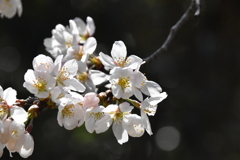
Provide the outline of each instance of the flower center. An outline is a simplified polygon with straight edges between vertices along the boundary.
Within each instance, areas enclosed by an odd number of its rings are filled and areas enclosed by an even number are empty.
[[[85,35],[83,34],[84,35],[80,34],[79,33],[79,37],[80,37],[82,41],[86,41],[90,36],[87,30]]]
[[[94,117],[95,120],[98,120],[105,116],[103,112],[96,112],[98,113],[91,112],[90,115]]]
[[[7,6],[11,8],[12,7],[12,3],[11,5],[10,0],[5,0]]]
[[[88,77],[88,73],[86,72],[81,73],[83,72],[81,72],[75,77],[83,83],[85,83],[87,81]]]
[[[81,47],[78,52],[74,52],[74,58],[79,61],[80,59],[81,61],[83,54],[84,56],[83,48],[84,47]]]
[[[118,67],[122,67],[122,68],[126,66],[131,62],[130,59],[126,59],[125,61],[125,57],[118,57],[116,61],[116,65],[120,66]]]
[[[72,104],[70,105],[65,106],[65,107],[62,111],[62,115],[65,117],[72,118],[74,115],[74,110],[73,112],[74,105]]]
[[[123,112],[119,112],[115,113],[115,114],[113,118],[114,124],[118,125],[119,124],[122,122],[123,118]]]
[[[121,86],[123,90],[124,89],[128,87],[130,87],[130,80],[128,79],[130,79],[129,75],[128,77],[122,78],[120,78],[117,84]]]
[[[63,86],[64,86],[66,85],[62,82],[64,81],[68,79],[69,79],[70,72],[66,71],[68,68],[67,68],[64,66],[63,66],[57,79],[58,82]]]
[[[46,91],[46,89],[47,81],[40,77],[38,77],[35,82],[35,80],[32,82],[34,82],[33,86],[34,84],[34,87],[38,88],[39,91]]]
[[[18,131],[16,130],[12,130],[11,133],[11,135],[17,135],[18,133]]]
[[[68,48],[72,47],[72,38],[70,38],[68,39],[70,40],[65,42],[65,46]]]
[[[8,114],[9,108],[9,107],[3,104],[0,104],[0,119],[2,120],[6,119]]]

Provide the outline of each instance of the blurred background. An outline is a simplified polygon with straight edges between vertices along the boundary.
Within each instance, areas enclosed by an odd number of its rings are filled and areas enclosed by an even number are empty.
[[[122,145],[118,144],[110,128],[107,132],[100,134],[91,134],[86,131],[85,126],[69,131],[57,125],[57,110],[49,110],[40,114],[34,121],[34,127],[32,133],[35,143],[34,153],[27,159],[34,160],[50,160],[54,159],[65,160],[91,159],[122,160],[138,159],[143,160],[228,160],[240,160],[240,9],[240,1],[234,0],[202,0],[201,16],[190,19],[177,35],[167,53],[162,54],[151,63],[141,67],[141,71],[151,80],[155,81],[161,85],[164,91],[168,92],[168,98],[159,104],[156,115],[150,119],[154,135],[150,136],[146,133],[140,138],[134,138],[130,137],[128,142]],[[51,31],[58,24],[69,25],[69,20],[79,16],[85,21],[87,16],[91,16],[95,20],[96,31],[94,36],[98,43],[96,54],[101,51],[109,55],[114,41],[123,40],[127,47],[128,55],[136,55],[142,58],[148,57],[163,44],[171,28],[183,14],[190,4],[191,0],[91,0],[22,0],[23,8],[23,13],[21,17],[16,16],[11,19],[4,18],[0,20],[0,85],[5,89],[10,86],[18,91],[17,98],[26,98],[31,95],[22,85],[24,81],[23,77],[27,69],[32,69],[32,59],[39,54],[51,55],[44,50],[43,39],[52,36]],[[11,158],[5,148],[2,159],[17,159],[22,158],[15,152]]]

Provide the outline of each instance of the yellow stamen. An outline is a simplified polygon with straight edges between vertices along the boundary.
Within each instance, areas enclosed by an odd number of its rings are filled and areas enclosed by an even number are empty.
[[[103,112],[96,112],[98,113],[91,112],[90,115],[94,117],[95,120],[98,120],[105,116]]]
[[[86,72],[81,73],[83,72],[81,72],[75,77],[83,83],[85,83],[88,79],[88,73]]]
[[[122,89],[127,89],[125,88],[130,87],[130,79],[129,81],[130,77],[129,76],[125,78],[120,78],[118,82],[116,83],[122,87]]]
[[[38,88],[39,91],[46,91],[46,89],[47,81],[44,79],[40,77],[39,77],[35,80],[37,81],[33,80],[34,85],[33,83],[33,86],[37,88]]]
[[[65,107],[62,111],[62,115],[65,117],[72,118],[74,115],[74,110],[73,112],[74,105],[72,104],[70,105],[65,106]]]

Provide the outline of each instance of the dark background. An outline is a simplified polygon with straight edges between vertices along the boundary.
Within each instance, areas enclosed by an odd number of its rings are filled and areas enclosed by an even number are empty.
[[[240,0],[202,0],[201,16],[190,19],[177,35],[167,53],[162,54],[151,63],[141,67],[141,71],[151,80],[158,82],[168,94],[168,98],[159,104],[156,115],[150,119],[154,135],[150,136],[146,133],[140,138],[134,138],[130,137],[128,142],[122,145],[118,144],[110,128],[107,132],[98,135],[88,133],[84,126],[68,131],[57,124],[57,110],[49,110],[40,114],[34,121],[34,127],[32,133],[35,143],[34,153],[27,159],[36,160],[50,160],[55,159],[66,160],[89,159],[125,160],[136,159],[143,160],[148,159],[155,160],[240,160],[240,48]],[[171,28],[182,15],[190,4],[191,0],[23,0],[23,13],[21,17],[16,16],[11,19],[4,18],[0,20],[0,84],[5,89],[10,86],[18,91],[17,98],[26,98],[31,95],[22,85],[24,81],[23,77],[27,69],[32,69],[32,59],[39,54],[50,55],[45,50],[43,43],[44,38],[51,37],[51,30],[58,24],[68,25],[69,20],[79,16],[85,21],[87,16],[91,16],[95,20],[96,30],[95,37],[98,43],[96,53],[103,52],[109,55],[114,41],[123,40],[127,47],[128,55],[134,54],[145,59],[163,44]],[[7,149],[5,149],[2,159],[10,159]],[[14,153],[12,159],[20,159],[18,153]]]

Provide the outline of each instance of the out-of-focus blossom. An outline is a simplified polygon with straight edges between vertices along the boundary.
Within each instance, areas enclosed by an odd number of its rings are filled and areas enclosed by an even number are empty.
[[[20,15],[21,17],[22,11],[22,5],[21,0],[0,0],[0,13],[1,17],[5,17],[4,16],[8,18],[12,18],[16,13],[17,12],[19,17]]]

